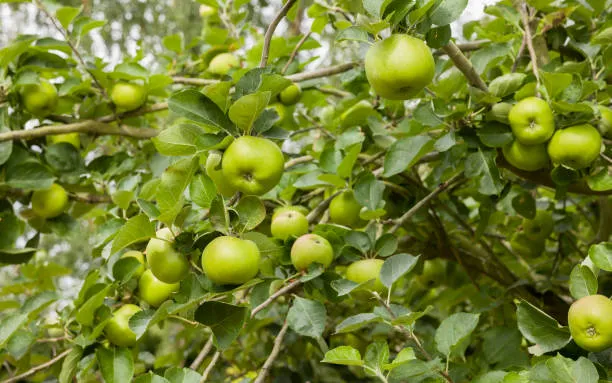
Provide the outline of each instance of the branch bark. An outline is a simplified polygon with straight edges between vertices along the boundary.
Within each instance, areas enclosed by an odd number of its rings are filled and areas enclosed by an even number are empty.
[[[210,373],[216,364],[222,352],[218,351],[213,355],[213,357],[211,361],[203,373],[200,383],[202,383],[206,382]]]
[[[449,57],[453,62],[458,69],[466,76],[471,85],[485,92],[488,92],[488,87],[474,68],[472,64],[462,52],[454,42],[450,41],[447,45],[442,48],[442,49]]]
[[[308,33],[304,35],[296,45],[290,56],[290,57],[287,62],[283,68],[281,72],[283,76],[295,58],[300,48],[306,41],[310,36],[312,32],[310,30]]]
[[[261,60],[259,67],[264,68],[267,64],[271,42],[272,38],[277,27],[281,20],[285,17],[288,12],[296,2],[298,0],[288,0],[277,14],[268,27],[265,34]]]
[[[190,367],[191,369],[196,370],[198,369],[205,358],[209,353],[213,346],[213,342],[214,338],[211,334],[208,340],[205,344],[200,352],[191,364]]]
[[[540,83],[537,54],[533,44],[533,38],[530,25],[529,18],[527,11],[527,5],[523,2],[514,1],[515,5],[521,16],[523,27],[524,25],[524,40],[526,44],[531,60],[533,73],[536,79],[538,86]]]
[[[292,290],[296,287],[301,284],[301,279],[296,279],[287,285],[277,291],[269,297],[262,303],[253,309],[251,313],[251,318],[255,318],[256,314],[264,309],[268,306],[275,300],[279,297],[287,293]]]
[[[20,139],[29,140],[51,135],[55,135],[69,133],[86,133],[102,135],[112,135],[125,136],[140,139],[146,139],[154,137],[159,134],[159,130],[147,128],[139,128],[127,126],[112,126],[102,122],[93,120],[88,120],[70,124],[46,126],[28,130],[19,130],[0,133],[0,142]]]
[[[339,195],[343,191],[338,191],[326,199],[318,205],[307,215],[307,219],[309,223],[313,223],[328,207],[333,199],[334,198]]]
[[[265,380],[272,366],[280,351],[284,337],[288,329],[288,322],[289,321],[285,320],[282,327],[277,336],[275,340],[273,348],[260,371],[254,383],[263,383]]]
[[[316,70],[315,71],[299,73],[287,76],[286,78],[294,82],[300,82],[312,79],[320,78],[338,74],[343,73],[352,69],[362,64],[357,62],[352,62],[333,66]]]
[[[37,373],[38,372],[47,368],[58,362],[67,356],[73,349],[68,349],[46,362],[35,367],[19,375],[10,378],[3,381],[2,383],[12,383],[17,382],[23,380],[28,377]]]

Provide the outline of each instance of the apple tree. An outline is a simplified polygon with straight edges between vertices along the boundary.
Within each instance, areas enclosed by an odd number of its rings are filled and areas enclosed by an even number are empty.
[[[35,10],[45,29],[38,35],[19,35],[0,51],[0,382],[41,382],[174,383],[185,382],[365,382],[594,383],[612,380],[612,149],[612,3],[608,0],[504,0],[486,7],[484,18],[451,28],[466,9],[468,0],[211,0],[160,2],[120,2],[59,2],[37,0],[8,5]],[[137,48],[114,64],[96,50],[93,37],[107,39],[136,15],[141,14]],[[175,16],[161,37],[150,20],[162,8]]]

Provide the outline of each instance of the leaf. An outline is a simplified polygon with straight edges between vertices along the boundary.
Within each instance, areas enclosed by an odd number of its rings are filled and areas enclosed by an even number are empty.
[[[521,87],[524,80],[527,76],[521,73],[510,73],[503,75],[496,78],[489,84],[489,91],[494,95],[501,98],[505,97],[515,92]]]
[[[438,6],[431,11],[430,16],[430,21],[434,24],[440,26],[448,25],[459,18],[468,4],[468,0],[442,0]]]
[[[362,360],[359,351],[349,346],[341,346],[326,352],[324,358],[321,362],[326,363],[345,365],[354,366],[361,366],[364,364]]]
[[[567,358],[560,355],[554,357],[547,360],[545,364],[548,369],[551,376],[556,383],[597,383],[599,380],[599,374],[594,364],[589,360],[581,356],[577,361]]]
[[[364,359],[364,363],[368,370],[375,372],[379,376],[381,375],[385,365],[388,363],[389,357],[389,348],[387,342],[382,340],[378,340],[371,344],[367,347],[366,352]]]
[[[536,215],[536,202],[531,193],[525,191],[520,194],[516,195],[512,200],[512,206],[516,212],[525,218],[530,219],[534,219]]]
[[[150,221],[146,214],[140,214],[129,219],[119,230],[114,238],[111,253],[113,254],[135,243],[145,241],[155,236],[155,228],[154,223]]]
[[[406,170],[415,164],[421,157],[433,150],[434,142],[430,137],[423,135],[418,135],[411,137],[407,137],[400,139],[391,145],[384,159],[384,170],[383,174],[386,178],[400,173]]]
[[[207,150],[214,147],[223,141],[224,136],[220,134],[214,134],[206,133],[201,127],[190,124],[180,124],[168,128],[161,131],[158,136],[151,138],[158,152],[167,156],[184,156],[194,154],[199,151]]]
[[[583,297],[596,294],[598,289],[598,284],[596,276],[590,268],[586,266],[578,264],[571,270],[570,277],[569,286],[572,297],[577,300]]]
[[[209,214],[209,218],[212,224],[214,229],[225,234],[229,233],[229,214],[225,205],[224,200],[222,196],[218,195],[211,203]]]
[[[195,172],[198,168],[198,159],[195,155],[193,158],[186,158],[178,161],[166,169],[161,176],[161,181],[157,187],[156,194],[157,206],[161,213],[158,219],[163,222],[168,226],[171,226],[182,208],[183,208],[184,198],[183,194],[185,190],[189,185]]]
[[[508,126],[500,123],[486,123],[485,126],[477,130],[476,132],[482,143],[487,146],[493,148],[497,148],[502,147],[512,142],[514,138],[513,134]]]
[[[465,161],[465,173],[468,178],[475,177],[480,178],[478,191],[483,194],[488,195],[497,195],[502,191],[503,187],[500,176],[499,170],[496,165],[495,160],[497,153],[493,150],[483,150],[479,148],[476,152],[469,153]]]
[[[397,250],[398,244],[397,238],[392,234],[386,233],[376,240],[375,247],[376,254],[380,257],[387,257],[393,254]]]
[[[56,11],[56,17],[60,22],[60,23],[64,29],[68,29],[68,27],[74,19],[80,12],[80,8],[72,7],[62,7]]]
[[[429,305],[425,309],[421,311],[409,312],[409,311],[404,313],[396,314],[396,318],[392,320],[392,325],[401,325],[406,326],[412,328],[417,320],[428,314],[432,309],[433,311],[433,306]]]
[[[334,290],[336,290],[338,296],[343,296],[348,294],[352,291],[360,286],[368,282],[365,282],[360,284],[346,279],[338,279],[331,282],[331,285]]]
[[[412,270],[416,265],[420,257],[421,256],[413,256],[409,254],[402,253],[393,256],[386,259],[381,269],[380,276],[381,282],[389,289],[391,288],[394,282],[395,282],[404,275]]]
[[[540,71],[540,76],[550,98],[553,99],[558,95],[562,93],[572,82],[572,75],[567,73],[555,73]]]
[[[367,31],[357,26],[351,26],[338,32],[336,36],[336,41],[340,42],[341,41],[357,41],[369,43],[371,40],[369,35]]]
[[[82,358],[84,349],[78,346],[74,346],[66,357],[63,361],[61,370],[58,379],[60,383],[71,383],[76,375],[78,364]]]
[[[439,376],[437,371],[443,369],[443,366],[440,366],[440,362],[438,358],[428,362],[417,359],[413,359],[408,361],[393,369],[388,376],[388,382],[392,383],[419,382],[428,381],[425,379]]]
[[[169,382],[174,383],[199,383],[203,377],[195,371],[188,368],[171,367],[165,371],[164,376]]]
[[[203,173],[202,173],[195,176],[190,184],[189,190],[189,194],[192,201],[200,207],[209,208],[212,202],[216,196],[217,191],[214,182],[210,177]]]
[[[153,372],[149,371],[148,373],[141,375],[134,379],[133,383],[173,383],[158,375],[155,375]]]
[[[548,352],[559,350],[569,343],[571,337],[568,328],[560,325],[557,321],[544,312],[529,303],[522,300],[517,305],[517,317],[518,327],[521,333],[526,339],[535,344],[528,349],[530,353],[538,356]]]
[[[315,338],[320,338],[325,328],[326,316],[327,316],[325,307],[321,302],[305,299],[300,297],[296,297],[287,315],[287,320],[291,329],[299,335]]]
[[[195,320],[210,328],[213,333],[216,347],[221,350],[227,349],[237,338],[248,315],[248,308],[244,306],[237,306],[221,302],[210,301],[203,304],[196,309],[194,316]]]
[[[356,183],[354,187],[354,194],[356,199],[360,205],[364,206],[370,210],[375,210],[381,206],[383,199],[383,195],[385,188],[385,184],[381,181],[376,179],[375,175],[369,173],[365,176],[360,178]]]
[[[233,103],[229,109],[229,118],[244,132],[248,134],[251,130],[252,126],[259,116],[267,106],[271,97],[271,92],[267,91],[265,92],[258,92],[246,95],[240,98]]]
[[[256,196],[244,196],[238,203],[235,208],[239,216],[239,219],[242,231],[248,231],[252,230],[260,224],[266,218],[266,210],[262,201]]]
[[[368,252],[372,247],[372,243],[369,236],[366,233],[358,231],[352,231],[345,235],[344,238],[347,246],[351,246],[356,249],[363,253]]]
[[[438,351],[447,356],[454,354],[463,357],[465,350],[469,344],[469,337],[476,328],[479,320],[480,314],[461,313],[456,313],[445,319],[444,319],[436,331],[435,340]]]
[[[173,94],[169,98],[168,103],[170,111],[188,119],[213,128],[224,130],[230,134],[235,135],[237,131],[235,126],[220,108],[210,99],[202,93],[193,89],[186,89]]]
[[[21,313],[14,313],[6,316],[0,320],[0,347],[3,347],[12,335],[26,322],[28,317],[27,314]]]
[[[344,319],[341,323],[337,325],[335,329],[336,333],[346,333],[355,331],[360,329],[370,324],[374,323],[378,323],[383,320],[377,315],[373,313],[361,313]]]
[[[134,364],[131,351],[127,348],[110,348],[98,347],[96,350],[96,355],[104,381],[107,383],[124,383],[132,380],[134,373]]]
[[[98,284],[99,290],[94,294],[88,298],[83,305],[77,308],[77,312],[75,318],[77,322],[85,326],[89,326],[93,325],[96,310],[104,304],[104,300],[113,285],[109,284],[106,285],[102,284]]]
[[[112,271],[113,276],[121,285],[127,282],[135,275],[137,271],[143,267],[139,260],[134,257],[123,257],[113,264]]]
[[[37,250],[36,248],[24,248],[22,249],[0,249],[0,264],[20,264],[29,262],[32,257],[34,256]]]
[[[612,242],[605,242],[593,245],[589,249],[588,255],[595,265],[601,269],[612,273]]]

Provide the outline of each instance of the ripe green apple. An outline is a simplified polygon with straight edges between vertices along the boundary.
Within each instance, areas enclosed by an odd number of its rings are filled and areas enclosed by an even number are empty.
[[[548,153],[554,165],[563,165],[575,169],[581,169],[587,167],[599,157],[602,141],[599,131],[589,124],[582,124],[556,131],[548,145]]]
[[[290,254],[293,265],[298,270],[303,270],[308,268],[311,264],[316,263],[322,264],[326,268],[332,263],[334,255],[333,249],[331,245],[326,239],[319,235],[315,234],[304,234],[296,240],[292,246]]]
[[[281,214],[285,212],[297,212],[305,216],[307,216],[309,212],[308,208],[298,205],[289,205],[285,206],[282,206],[275,209],[273,214],[271,218],[271,220],[275,220],[276,216]]]
[[[366,222],[360,218],[359,214],[362,207],[355,198],[353,191],[346,191],[333,198],[329,206],[329,214],[331,222],[341,225],[351,227],[362,227]]]
[[[231,69],[238,68],[241,66],[238,58],[231,53],[225,52],[226,53],[221,53],[215,56],[210,62],[207,70],[211,73],[216,75],[223,76],[228,74]]]
[[[441,285],[445,281],[446,277],[446,272],[447,266],[445,261],[439,258],[424,260],[422,273],[417,278],[419,282],[423,285],[427,287],[433,287]]]
[[[140,276],[138,290],[140,299],[144,301],[153,307],[157,307],[170,298],[170,296],[180,288],[180,283],[169,284],[162,281],[155,277],[151,270],[148,269]]]
[[[133,304],[125,304],[115,311],[109,321],[105,326],[104,331],[107,339],[113,344],[120,347],[132,347],[136,342],[136,334],[129,328],[129,319],[135,314],[141,310],[141,308]]]
[[[141,277],[145,270],[145,260],[144,255],[142,252],[134,250],[130,250],[132,251],[128,251],[121,256],[121,258],[125,258],[132,257],[138,260],[140,264],[134,274],[134,277],[139,278]]]
[[[526,145],[533,145],[542,144],[549,140],[553,134],[555,129],[554,115],[550,107],[546,101],[536,97],[527,97],[515,104],[510,110],[508,117],[512,131],[517,140]]]
[[[142,106],[146,102],[147,94],[144,86],[132,83],[122,82],[118,82],[112,89],[110,97],[112,101],[120,111],[129,111],[134,110]]]
[[[346,278],[351,281],[358,283],[370,282],[360,287],[359,289],[374,291],[381,293],[385,290],[385,288],[380,279],[380,272],[384,262],[382,259],[367,259],[354,262],[350,265],[348,267],[346,271]]]
[[[217,9],[213,7],[208,5],[202,4],[199,9],[200,16],[203,18],[207,18],[213,16],[217,14]]]
[[[609,108],[602,105],[601,104],[598,108],[600,112],[601,116],[599,124],[599,129],[603,137],[608,137],[608,138],[612,137],[612,109]]]
[[[279,182],[282,176],[284,169],[284,159],[283,154],[278,146],[273,142],[264,138],[249,136],[242,136],[233,141],[224,153],[222,160],[222,172],[228,183],[237,190],[247,194],[256,195],[260,195],[264,194],[275,187]]]
[[[31,198],[32,210],[39,216],[45,218],[53,218],[58,216],[65,212],[68,206],[68,194],[64,188],[58,184],[52,184],[50,188],[45,190],[40,190],[34,191]]]
[[[297,103],[301,96],[302,91],[299,85],[295,83],[293,83],[279,93],[278,98],[281,103],[287,106],[293,105]]]
[[[512,104],[505,102],[500,102],[493,105],[489,111],[486,116],[488,120],[500,122],[505,124],[509,124],[509,113],[513,106]]]
[[[28,84],[22,87],[20,91],[21,98],[27,111],[38,117],[45,117],[52,113],[56,107],[58,102],[58,95],[55,86],[47,81],[43,80],[37,84]]]
[[[571,335],[577,345],[585,350],[593,352],[600,352],[612,347],[612,301],[604,295],[590,295],[582,298],[573,303],[570,308],[568,314],[568,322]]]
[[[64,134],[52,135],[47,136],[47,144],[50,145],[56,144],[64,142],[73,145],[76,149],[80,149],[80,137],[79,133],[68,133]]]
[[[302,213],[295,211],[283,211],[285,212],[275,213],[271,221],[271,232],[273,237],[283,240],[283,241],[292,236],[296,236],[297,237],[307,233],[309,224],[307,218]]]
[[[366,100],[361,100],[349,108],[340,115],[340,128],[344,130],[354,126],[362,126],[367,125],[369,116],[373,116],[378,115],[371,103]]]
[[[251,241],[228,236],[222,236],[216,238],[207,245],[202,254],[202,267],[207,277],[216,284],[223,285],[239,285],[247,282],[254,278],[259,271],[260,252],[256,244]]]
[[[214,151],[210,151],[205,165],[207,175],[212,179],[216,187],[218,192],[225,197],[230,197],[234,195],[236,191],[236,189],[230,185],[224,176],[221,167],[222,156],[220,152]]]
[[[169,228],[164,228],[156,232],[156,238],[151,238],[146,248],[147,262],[149,267],[154,275],[160,280],[165,283],[172,284],[179,282],[186,277],[189,271],[189,263],[187,257],[179,252],[173,247],[174,237]]]
[[[508,144],[501,149],[507,162],[519,169],[527,171],[534,171],[548,167],[549,163],[549,157],[547,152],[547,148],[545,144],[531,145],[525,145],[516,140],[509,144]]]
[[[365,58],[365,70],[367,78],[371,86],[377,94],[384,98],[395,100],[403,100],[412,98],[431,82],[435,73],[435,65],[432,53],[427,45],[420,39],[403,34],[395,34],[383,40],[377,42],[369,48]]]
[[[552,234],[554,226],[554,222],[552,216],[550,212],[546,210],[538,210],[534,219],[524,219],[522,224],[524,233],[527,238],[533,240],[539,240],[548,238]]]

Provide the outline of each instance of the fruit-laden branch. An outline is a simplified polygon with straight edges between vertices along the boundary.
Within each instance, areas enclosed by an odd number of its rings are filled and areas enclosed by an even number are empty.
[[[214,336],[210,335],[208,340],[205,344],[200,352],[191,364],[190,367],[191,369],[196,370],[198,369],[205,358],[209,353],[213,346]]]
[[[261,369],[254,383],[263,383],[265,380],[275,360],[280,352],[283,340],[286,333],[288,329],[288,322],[289,321],[285,320],[275,340],[274,345],[272,350]]]
[[[10,378],[3,381],[2,383],[11,383],[21,381],[30,376],[36,374],[36,373],[49,367],[61,360],[69,354],[73,349],[68,349],[56,356],[52,359],[29,370],[19,375]]]
[[[145,128],[139,128],[127,126],[113,126],[99,121],[89,120],[70,124],[46,126],[28,130],[19,130],[0,133],[0,142],[14,140],[29,140],[46,136],[70,133],[87,133],[101,135],[112,135],[125,136],[140,139],[146,139],[154,137],[158,135],[159,131],[155,129]]]
[[[272,38],[277,27],[280,22],[297,1],[298,0],[288,0],[281,9],[276,15],[268,27],[265,34],[263,47],[261,59],[259,67],[262,68],[266,67],[269,55],[270,47]]]
[[[261,311],[271,304],[271,303],[279,297],[287,293],[292,290],[296,287],[301,284],[301,279],[296,279],[287,285],[283,287],[277,291],[269,297],[262,303],[253,309],[251,313],[251,318],[255,317],[257,313]]]
[[[458,69],[464,74],[472,86],[476,87],[485,92],[488,92],[488,87],[476,71],[471,63],[454,42],[451,41],[446,45],[442,48],[449,57],[453,62]]]
[[[201,380],[200,378],[200,383],[202,383],[206,382],[210,373],[216,364],[219,358],[220,358],[221,353],[222,352],[218,351],[213,355],[213,357],[211,361],[203,373]]]

